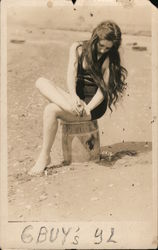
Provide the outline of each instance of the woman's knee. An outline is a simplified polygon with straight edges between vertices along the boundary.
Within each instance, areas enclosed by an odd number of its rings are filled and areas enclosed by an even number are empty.
[[[60,108],[55,104],[53,103],[48,104],[45,108],[44,113],[45,118],[46,117],[48,117],[52,118],[53,117],[58,118],[59,112],[60,112]]]
[[[42,77],[41,77],[37,79],[35,83],[36,88],[40,89],[43,84],[44,83],[46,79]]]
[[[48,83],[50,85],[51,83],[51,87],[55,84],[51,81],[43,77],[41,77],[37,79],[35,83],[36,88],[40,89],[38,90],[48,87]]]

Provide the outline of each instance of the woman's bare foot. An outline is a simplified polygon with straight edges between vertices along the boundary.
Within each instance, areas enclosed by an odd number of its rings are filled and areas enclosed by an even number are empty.
[[[33,176],[41,174],[44,170],[50,163],[51,162],[51,158],[49,154],[49,156],[41,153],[36,163],[31,170],[30,170],[28,174]]]

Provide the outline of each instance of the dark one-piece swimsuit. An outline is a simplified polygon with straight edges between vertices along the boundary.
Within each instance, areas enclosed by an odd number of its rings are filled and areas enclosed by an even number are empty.
[[[80,99],[82,100],[87,104],[89,103],[96,93],[98,88],[97,84],[94,81],[89,71],[83,68],[83,66],[80,57],[79,60],[77,72],[76,92]],[[106,111],[107,107],[107,99],[104,98],[104,99],[97,107],[92,110],[91,111],[91,120],[94,120],[99,118],[103,116]],[[105,59],[105,56],[102,56],[98,61],[101,67]]]

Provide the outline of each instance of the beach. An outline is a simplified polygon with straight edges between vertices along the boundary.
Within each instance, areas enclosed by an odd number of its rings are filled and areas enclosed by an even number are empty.
[[[91,163],[72,164],[68,166],[59,166],[62,159],[61,136],[61,124],[58,131],[51,153],[52,160],[49,169],[42,176],[32,177],[28,175],[28,171],[32,168],[39,154],[42,142],[43,114],[44,107],[49,103],[43,98],[35,87],[35,81],[41,76],[52,80],[59,86],[66,90],[66,79],[69,50],[71,44],[75,41],[88,39],[90,35],[89,25],[84,29],[86,21],[85,16],[79,15],[71,29],[55,23],[51,29],[51,20],[43,14],[39,22],[35,19],[41,12],[30,15],[28,20],[27,12],[22,12],[27,16],[18,15],[14,22],[14,11],[8,17],[8,63],[7,67],[8,75],[8,173],[8,187],[9,221],[82,221],[146,221],[151,220],[152,212],[152,193],[153,183],[152,176],[153,172],[152,157],[152,126],[153,122],[152,113],[152,79],[151,56],[151,43],[150,24],[146,30],[140,25],[138,30],[137,23],[126,32],[125,24],[120,51],[123,65],[128,69],[127,89],[122,99],[113,110],[113,112],[107,111],[103,117],[98,120],[101,146],[101,152],[105,157],[98,163]]]

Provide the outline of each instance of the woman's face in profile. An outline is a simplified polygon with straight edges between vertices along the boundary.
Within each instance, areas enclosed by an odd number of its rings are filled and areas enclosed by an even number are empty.
[[[113,44],[113,42],[108,40],[99,40],[97,44],[97,50],[98,54],[103,54],[107,52],[112,48]]]

